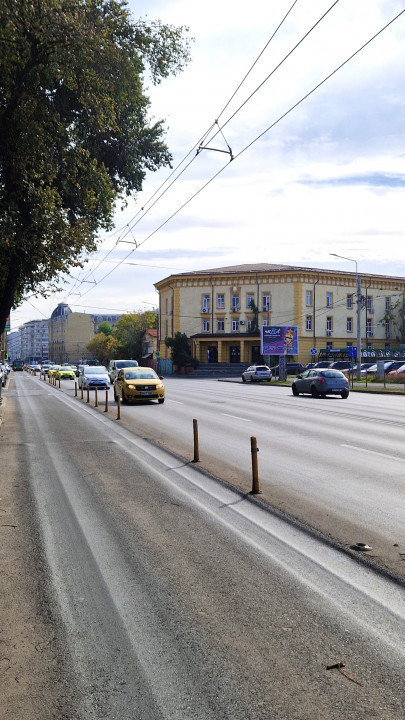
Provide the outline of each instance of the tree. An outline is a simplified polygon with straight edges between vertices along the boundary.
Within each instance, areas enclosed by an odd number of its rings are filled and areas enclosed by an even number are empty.
[[[250,327],[247,334],[254,335],[259,335],[259,314],[260,312],[258,308],[253,299],[251,299],[249,306],[250,311],[253,313],[253,318],[251,322]]]
[[[103,332],[98,332],[87,345],[86,348],[96,359],[104,365],[107,365],[113,354],[114,349],[117,344],[117,340],[111,335],[107,335]]]
[[[181,70],[189,58],[189,45],[184,27],[175,28],[158,22],[131,21],[125,2],[118,0],[0,0],[0,334],[10,310],[29,292],[46,296],[57,287],[57,278],[72,267],[81,266],[86,253],[95,249],[97,231],[111,228],[116,202],[141,190],[146,171],[169,165],[172,158],[163,140],[163,121],[151,123],[148,118],[149,100],[142,87],[147,69],[154,83]]]
[[[171,355],[173,363],[179,367],[183,367],[187,365],[196,365],[196,360],[192,357],[191,350],[189,343],[189,339],[186,334],[178,331],[173,337],[165,338],[165,343],[167,347],[171,348]]]
[[[111,335],[113,334],[113,330],[111,325],[107,321],[103,321],[98,325],[97,332],[100,333],[104,333],[104,335]]]
[[[400,344],[405,344],[405,294],[402,294],[395,303],[392,304],[385,314],[381,321],[384,325],[388,323],[390,328],[391,334],[395,336],[396,341]]]
[[[152,311],[147,311],[140,313],[130,313],[122,315],[114,329],[114,334],[117,340],[117,344],[114,349],[114,354],[115,358],[123,358],[140,360],[142,356],[142,342],[145,331],[150,328],[156,328],[157,324],[157,315]]]

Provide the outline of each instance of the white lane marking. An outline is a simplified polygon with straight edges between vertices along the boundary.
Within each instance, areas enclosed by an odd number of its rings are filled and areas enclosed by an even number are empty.
[[[405,462],[405,459],[388,454],[378,452],[369,450],[368,449],[350,445],[346,444],[342,444],[342,447],[365,453],[369,455],[369,454],[401,462]]]
[[[221,413],[221,415],[235,419],[244,421],[245,422],[251,422],[251,420],[237,416],[232,415],[224,413]]]
[[[176,400],[166,398],[166,400],[170,403],[180,404],[182,405],[185,403],[178,401],[174,401]]]

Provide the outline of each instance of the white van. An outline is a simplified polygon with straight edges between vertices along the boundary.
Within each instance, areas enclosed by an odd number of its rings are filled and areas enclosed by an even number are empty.
[[[119,360],[110,360],[109,367],[108,371],[111,383],[113,383],[116,378],[118,374],[118,371],[122,368],[130,367],[134,367],[138,366],[138,362],[134,360],[123,360],[117,359]]]

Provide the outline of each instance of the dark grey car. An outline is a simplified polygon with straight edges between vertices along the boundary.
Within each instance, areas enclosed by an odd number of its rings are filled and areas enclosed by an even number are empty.
[[[349,384],[348,380],[343,373],[337,370],[327,368],[325,369],[314,368],[305,371],[296,378],[292,384],[292,392],[296,397],[301,393],[305,393],[310,394],[314,397],[324,397],[327,395],[341,395],[342,398],[347,398],[349,395]]]

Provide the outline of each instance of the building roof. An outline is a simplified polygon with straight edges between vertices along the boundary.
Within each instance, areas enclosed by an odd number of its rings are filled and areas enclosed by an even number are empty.
[[[170,278],[179,277],[185,277],[223,275],[232,275],[266,273],[289,273],[293,272],[308,273],[319,273],[333,275],[356,276],[356,271],[317,268],[292,265],[265,263],[256,263],[252,264],[245,264],[185,272],[174,274],[155,284],[156,287]],[[389,280],[405,281],[405,277],[359,272],[360,277],[379,278]]]

